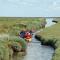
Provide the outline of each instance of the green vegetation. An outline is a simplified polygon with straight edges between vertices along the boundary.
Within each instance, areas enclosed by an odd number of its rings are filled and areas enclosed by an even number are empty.
[[[21,18],[17,17],[0,17],[0,60],[9,60],[9,57],[11,59],[14,52],[14,48],[11,47],[16,45],[16,49],[20,51],[20,50],[26,52],[27,44],[25,40],[18,37],[19,32],[23,29],[34,30],[39,30],[41,27],[41,23],[45,23],[45,21],[46,23],[45,18],[31,18],[27,17],[29,18],[22,17],[24,18],[20,17]],[[8,34],[7,35],[5,38],[4,34]],[[19,47],[18,48],[18,46],[19,46]]]
[[[23,39],[16,36],[12,37],[14,36],[10,36],[9,41],[9,42],[11,45],[15,43],[13,42],[16,42],[21,45],[22,49],[26,49],[27,47],[26,41]]]
[[[56,19],[58,20],[58,23],[50,27],[45,28],[44,30],[36,35],[37,36],[35,37],[41,41],[43,45],[48,45],[52,46],[55,50],[55,52],[53,56],[52,60],[60,60],[60,20]]]
[[[0,60],[9,60],[9,58],[12,59],[14,58],[12,58],[13,54],[14,52],[15,54],[14,49],[13,47],[16,46],[15,50],[16,48],[18,52],[19,51],[20,54],[21,50],[25,50],[23,52],[27,53],[26,52],[27,44],[25,40],[15,36],[13,37],[14,36],[10,37],[8,38],[10,39],[6,38],[0,39]]]
[[[0,17],[0,33],[8,33],[12,35],[18,35],[18,34],[20,31],[21,30],[25,28],[25,29],[34,30],[39,30],[41,27],[41,23],[45,22],[45,18],[34,18],[30,17],[32,18],[27,17],[29,18],[25,18],[19,17],[21,18],[17,17]]]

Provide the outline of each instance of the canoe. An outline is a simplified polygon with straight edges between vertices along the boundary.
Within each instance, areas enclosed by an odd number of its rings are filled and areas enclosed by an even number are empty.
[[[26,38],[24,39],[28,42],[31,42],[32,40],[32,38]]]

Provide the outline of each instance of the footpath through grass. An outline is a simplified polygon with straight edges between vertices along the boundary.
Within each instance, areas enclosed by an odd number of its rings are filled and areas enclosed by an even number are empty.
[[[48,45],[52,46],[55,50],[55,52],[52,58],[52,60],[60,60],[60,21],[58,21],[58,23],[50,27],[45,28],[44,30],[36,35],[36,38],[40,40],[41,41],[43,45]]]

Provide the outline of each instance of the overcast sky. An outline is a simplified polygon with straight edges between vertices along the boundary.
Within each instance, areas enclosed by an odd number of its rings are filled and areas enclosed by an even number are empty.
[[[60,15],[60,0],[0,0],[0,16],[6,16],[19,17],[56,17],[54,16],[59,17]]]

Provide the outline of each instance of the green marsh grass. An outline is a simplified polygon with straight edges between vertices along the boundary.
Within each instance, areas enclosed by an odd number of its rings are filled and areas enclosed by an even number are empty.
[[[58,21],[58,23],[50,27],[45,28],[44,30],[36,35],[36,38],[40,40],[41,41],[43,45],[48,45],[52,46],[55,50],[55,52],[52,58],[52,60],[60,60],[60,21]]]

